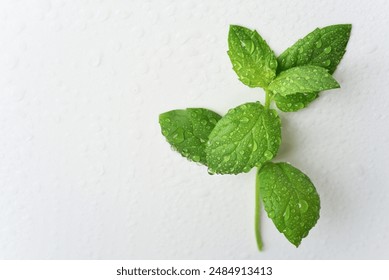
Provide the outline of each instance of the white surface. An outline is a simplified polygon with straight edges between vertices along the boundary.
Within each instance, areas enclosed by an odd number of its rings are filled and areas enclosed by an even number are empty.
[[[56,1],[2,0],[0,7],[0,258],[97,258],[170,258],[330,259],[389,258],[389,150],[388,110],[389,106],[388,1],[172,1]],[[321,197],[322,208],[320,221],[297,250],[275,229],[271,221],[263,215],[264,253],[257,252],[253,231],[254,191],[254,172],[236,176],[209,176],[205,168],[189,162],[172,151],[161,135],[158,120],[158,114],[171,109],[202,106],[224,113],[230,108],[248,101],[264,100],[261,89],[249,89],[238,81],[226,53],[228,24],[241,24],[258,30],[278,54],[314,28],[337,23],[353,23],[353,30],[348,50],[335,75],[343,88],[325,93],[308,108],[296,113],[281,113],[283,124],[283,143],[276,161],[289,161],[309,175],[315,184]]]

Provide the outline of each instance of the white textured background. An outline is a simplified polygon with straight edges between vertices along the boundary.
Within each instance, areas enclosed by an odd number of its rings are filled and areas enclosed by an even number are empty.
[[[389,112],[389,35],[389,1],[274,1],[144,1],[98,1],[0,0],[0,258],[77,258],[151,258],[296,259],[389,258]],[[249,89],[238,81],[226,53],[228,24],[241,24],[258,30],[278,54],[314,28],[337,23],[353,23],[353,29],[347,52],[335,75],[343,88],[325,93],[308,108],[296,113],[281,113],[283,124],[283,142],[277,160],[289,161],[309,175],[320,193],[322,204],[321,219],[298,249],[289,244],[263,214],[264,253],[257,252],[253,231],[254,201],[254,172],[235,176],[209,176],[205,168],[189,162],[172,151],[160,133],[158,113],[177,108],[207,107],[221,113],[244,102],[264,99],[261,89]]]

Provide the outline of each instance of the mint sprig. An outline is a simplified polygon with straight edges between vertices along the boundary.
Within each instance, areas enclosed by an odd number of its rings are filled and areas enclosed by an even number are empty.
[[[252,168],[257,167],[256,190],[255,232],[258,248],[262,251],[262,240],[259,227],[260,205],[263,201],[266,212],[277,228],[296,248],[308,234],[319,218],[320,206],[319,196],[311,180],[302,172],[288,163],[272,163],[281,143],[281,121],[276,110],[270,108],[273,100],[282,112],[294,112],[306,107],[319,96],[319,92],[340,87],[332,75],[344,54],[351,31],[351,24],[339,24],[316,29],[305,37],[299,40],[277,58],[264,39],[255,31],[241,26],[231,25],[228,37],[228,53],[234,70],[242,83],[252,88],[259,87],[264,88],[266,99],[264,106],[258,102],[246,103],[229,110],[223,117],[208,109],[196,108],[169,111],[160,115],[159,120],[163,134],[171,146],[183,156],[190,160],[207,166],[209,174],[236,174],[249,172]]]

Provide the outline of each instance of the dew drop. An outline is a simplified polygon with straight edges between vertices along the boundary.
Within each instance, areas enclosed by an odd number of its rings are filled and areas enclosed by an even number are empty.
[[[315,45],[316,45],[316,48],[320,48],[322,45],[322,41],[320,40],[318,40]]]
[[[274,155],[273,154],[271,151],[266,151],[264,154],[264,156],[268,159],[272,159]]]
[[[290,216],[290,210],[289,205],[288,205],[285,211],[283,217],[284,215],[284,220],[287,221],[289,220]]]
[[[208,171],[209,176],[210,175],[214,175],[216,173],[213,169],[209,168]]]
[[[180,143],[184,141],[184,133],[183,129],[179,128],[175,131],[175,132],[172,137],[172,141],[175,143]]]
[[[258,146],[256,141],[253,141],[253,146],[252,151],[255,152],[257,150]]]
[[[202,120],[201,123],[202,125],[206,125],[207,123],[207,121],[206,120]]]
[[[273,69],[277,67],[277,61],[276,60],[272,60],[271,62],[270,60],[269,67],[270,68],[272,68]]]
[[[210,121],[212,124],[216,124],[217,122],[217,120],[213,118],[211,118]]]
[[[329,54],[330,53],[332,49],[330,45],[328,48],[327,46],[324,50],[324,53]]]
[[[193,161],[195,162],[199,162],[200,160],[200,156],[196,155],[192,157]]]
[[[275,212],[273,211],[272,211],[268,212],[269,219],[270,217],[271,219],[275,217]]]
[[[96,67],[96,68],[100,66],[102,59],[102,54],[98,52],[92,52],[89,57],[89,62],[90,66],[95,67]]]
[[[324,66],[328,66],[332,63],[331,62],[329,59],[323,62]]]
[[[304,200],[300,200],[298,204],[299,207],[301,212],[304,213],[308,210],[308,206],[309,207],[307,202]]]
[[[248,166],[247,166],[243,168],[243,172],[247,173],[248,172],[252,169]]]
[[[243,117],[241,120],[241,122],[245,123],[249,122],[249,119],[247,117]]]

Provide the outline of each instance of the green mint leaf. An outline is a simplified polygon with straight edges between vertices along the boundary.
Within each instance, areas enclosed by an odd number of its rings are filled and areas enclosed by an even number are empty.
[[[277,106],[281,111],[286,112],[294,112],[304,108],[319,96],[318,92],[311,92],[309,93],[298,93],[290,95],[284,96],[283,96],[279,94],[274,95],[274,100]]]
[[[216,125],[214,129],[209,136],[209,140],[206,147],[207,161],[210,173],[229,174],[236,174],[244,172],[248,172],[255,166],[260,166],[265,162],[272,159],[277,153],[281,140],[281,124],[280,119],[275,110],[266,109],[258,102],[254,103],[247,103],[230,110]]]
[[[195,162],[199,162],[206,165],[206,156],[205,149],[208,137],[218,121],[220,120],[221,116],[214,112],[207,109],[199,108],[189,108],[185,110],[174,110],[164,113],[159,116],[159,122],[161,127],[162,133],[175,150],[176,150],[183,156]]]
[[[263,39],[257,32],[241,26],[231,25],[229,30],[228,41],[229,49],[228,54],[232,63],[233,67],[241,82],[250,87],[265,87],[276,77],[277,60],[274,53]]]
[[[278,61],[278,73],[297,66],[310,65],[319,66],[328,69],[330,74],[334,72],[337,66],[344,55],[351,31],[351,24],[341,24],[324,27],[326,28],[316,29],[305,37],[299,40],[279,56]]]
[[[336,80],[327,72],[327,70],[321,67],[313,66],[304,66],[296,67],[292,68],[280,73],[277,78],[272,81],[268,87],[269,90],[276,94],[279,94],[283,96],[299,93],[314,92],[337,88],[340,87]]]
[[[316,223],[319,218],[320,204],[319,196],[314,186],[308,177],[298,169],[287,163],[275,163],[267,162],[259,171],[257,175],[259,184],[260,192],[268,217],[272,219],[277,229],[293,244],[297,247],[300,245],[302,239],[308,235],[309,231]]]

